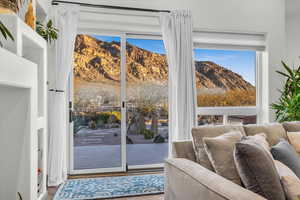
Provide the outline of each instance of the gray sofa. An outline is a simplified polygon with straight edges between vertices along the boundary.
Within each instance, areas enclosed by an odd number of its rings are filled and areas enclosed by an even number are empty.
[[[265,198],[246,189],[218,175],[212,171],[197,163],[194,148],[192,141],[178,141],[173,143],[173,148],[175,152],[175,157],[166,160],[165,167],[166,180],[165,185],[165,200],[266,200]],[[245,135],[252,135],[263,132],[266,133],[268,142],[272,145],[275,145],[281,137],[287,139],[287,132],[300,131],[300,122],[288,122],[290,123],[279,124],[253,125],[241,126]],[[230,129],[230,126],[205,126],[192,129],[193,134],[200,134],[206,137],[214,137],[221,134],[222,129],[226,130]]]

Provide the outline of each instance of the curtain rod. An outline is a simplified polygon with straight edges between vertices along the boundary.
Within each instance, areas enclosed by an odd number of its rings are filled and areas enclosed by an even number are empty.
[[[68,4],[74,4],[87,7],[93,7],[102,8],[111,9],[128,10],[135,11],[152,12],[170,12],[170,10],[158,10],[154,9],[138,8],[132,7],[114,6],[107,5],[91,4],[87,3],[75,2],[59,0],[53,0],[52,3],[52,5],[58,5],[59,3]]]

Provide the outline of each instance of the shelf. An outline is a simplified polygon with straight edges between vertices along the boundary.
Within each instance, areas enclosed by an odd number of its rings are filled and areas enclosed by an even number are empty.
[[[37,172],[36,172],[38,177],[37,180],[37,190],[38,198],[46,192],[47,192],[46,187],[46,167],[47,169],[46,163],[46,159],[45,159],[47,155],[46,153],[47,151],[47,146],[45,138],[47,137],[45,134],[45,130],[43,129],[39,129],[38,132],[38,137],[37,142],[38,140],[37,157],[37,167],[38,165]]]
[[[15,43],[9,40],[3,42],[5,48],[13,53],[25,58],[30,61],[38,65],[38,116],[42,116],[45,114],[46,96],[46,92],[47,88],[46,84],[47,74],[47,44],[45,40],[41,37],[21,20],[16,15],[10,14],[11,15],[0,15],[0,19],[6,24],[11,31],[15,39]]]
[[[31,173],[31,169],[34,165],[34,159],[32,159],[31,154],[35,146],[30,144],[37,132],[36,125],[37,108],[31,105],[36,105],[37,97],[37,68],[36,64],[32,63],[5,50],[0,48],[0,77],[0,92],[1,96],[0,101],[0,128],[1,132],[0,137],[0,182],[0,199],[15,199],[16,193],[18,192],[22,193],[25,199],[29,199],[32,195],[30,185],[30,180],[35,180],[35,174]]]
[[[8,163],[0,166],[0,199],[15,199],[16,192],[20,192],[23,200],[33,200],[46,199],[47,195],[46,182],[47,169],[46,165],[47,159],[47,92],[47,42],[15,15],[8,15],[0,14],[0,20],[8,27],[15,39],[15,42],[8,40],[3,41],[4,49],[0,48],[0,88],[1,97],[0,100],[0,163]],[[38,167],[43,169],[40,177],[42,183],[38,194]],[[11,148],[15,151],[8,157],[7,155]],[[42,149],[42,157],[39,156],[38,149]],[[6,132],[8,134],[2,134],[2,131]],[[2,180],[5,184],[1,184]]]

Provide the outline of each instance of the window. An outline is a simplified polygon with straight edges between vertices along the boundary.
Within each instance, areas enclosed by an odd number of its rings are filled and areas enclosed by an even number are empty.
[[[198,125],[222,125],[223,123],[223,115],[198,115]]]
[[[256,123],[257,90],[256,71],[256,51],[250,50],[238,50],[212,49],[194,48],[195,65],[198,114],[198,125],[211,124],[249,124]]]

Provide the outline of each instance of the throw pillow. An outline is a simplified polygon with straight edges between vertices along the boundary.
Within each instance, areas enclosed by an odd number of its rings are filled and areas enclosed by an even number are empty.
[[[274,160],[275,165],[278,173],[280,177],[289,176],[293,177],[298,178],[294,172],[292,170],[282,163],[280,161]]]
[[[214,169],[208,157],[204,147],[203,140],[204,137],[216,137],[222,135],[231,131],[239,131],[244,135],[245,135],[243,126],[227,125],[218,125],[216,126],[202,126],[196,127],[192,129],[192,133],[194,149],[196,157],[196,162],[200,164],[202,166],[212,171],[214,171]]]
[[[280,178],[287,198],[287,200],[299,200],[300,198],[300,180],[296,177],[288,176],[284,176]]]
[[[251,139],[258,144],[259,144],[267,150],[270,151],[270,146],[268,142],[267,141],[267,137],[265,133],[258,133],[258,134],[251,136],[245,136],[249,139]]]
[[[238,131],[231,131],[233,132],[226,133],[223,135],[218,136],[213,138],[205,137],[203,139],[204,147],[210,161],[216,173],[220,175],[237,184],[241,185],[241,181],[237,171],[235,167],[233,155],[234,147],[236,142],[239,141],[242,137],[242,133]]]
[[[277,169],[279,176],[280,176],[282,185],[287,198],[287,200],[299,200],[300,194],[300,181],[293,171],[287,167],[287,166],[280,162],[276,160],[275,161],[275,165]]]
[[[265,148],[260,145],[252,139],[248,137],[243,137],[242,140],[236,143],[234,153],[234,159],[236,166],[237,170],[244,185],[247,189],[256,193],[268,199],[277,200],[285,200],[285,195],[282,186],[280,182],[280,178],[278,174],[275,166],[273,160],[265,149]]]
[[[246,125],[244,127],[245,132],[247,136],[259,134],[257,133],[265,133],[267,136],[267,140],[271,147],[272,146],[276,144],[280,141],[281,138],[283,138],[287,139],[287,135],[285,129],[284,129],[282,124],[276,123],[272,123],[270,124],[258,125],[254,124]]]
[[[300,175],[300,159],[297,154],[295,150],[286,140],[282,139],[281,139],[279,143],[271,148],[271,152],[275,160],[277,160],[281,162],[291,169],[297,176],[299,179]]]
[[[290,122],[286,122],[282,123],[283,126],[287,132],[296,132],[300,131],[300,121],[294,121]]]
[[[299,155],[300,151],[300,132],[287,132],[288,137],[289,141]]]

